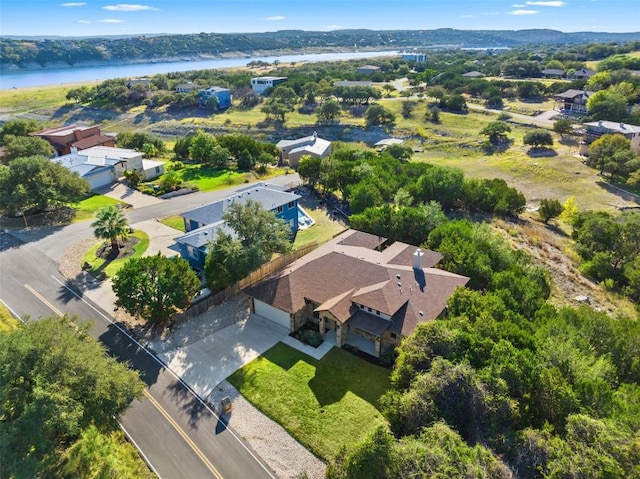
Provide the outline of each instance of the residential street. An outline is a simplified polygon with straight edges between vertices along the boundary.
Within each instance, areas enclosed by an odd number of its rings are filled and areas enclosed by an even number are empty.
[[[0,298],[17,316],[35,318],[43,316],[67,314],[77,316],[79,322],[92,320],[91,334],[105,344],[109,352],[138,370],[148,386],[143,399],[135,402],[120,420],[121,425],[146,458],[160,478],[274,478],[273,474],[242,440],[215,415],[173,371],[113,322],[108,313],[113,307],[109,295],[90,295],[101,304],[96,304],[84,293],[59,275],[57,264],[71,246],[92,234],[89,221],[61,227],[14,230],[0,233]],[[127,215],[131,224],[173,215],[223,197],[231,193],[236,187],[225,190],[187,195],[129,211]],[[299,183],[298,175],[288,175],[268,181],[277,184]]]

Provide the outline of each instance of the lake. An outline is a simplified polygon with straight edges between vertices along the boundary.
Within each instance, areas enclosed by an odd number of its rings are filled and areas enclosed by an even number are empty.
[[[81,82],[100,81],[116,78],[123,78],[151,76],[155,74],[207,69],[217,69],[243,66],[252,61],[262,61],[272,63],[277,59],[283,66],[291,62],[311,62],[345,60],[394,55],[399,53],[392,51],[362,52],[355,52],[308,54],[256,57],[166,62],[130,64],[117,64],[102,66],[72,67],[64,68],[21,71],[0,71],[0,89],[20,88]]]

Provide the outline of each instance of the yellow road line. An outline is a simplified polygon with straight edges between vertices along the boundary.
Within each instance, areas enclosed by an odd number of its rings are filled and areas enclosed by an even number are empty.
[[[217,470],[192,440],[188,436],[169,414],[146,390],[143,390],[144,395],[151,403],[165,418],[174,428],[202,461],[204,464],[216,478],[223,479],[222,475]]]
[[[46,299],[33,288],[29,285],[24,283],[24,287],[40,300],[43,303],[54,312],[57,316],[62,317],[65,315],[61,312]]]

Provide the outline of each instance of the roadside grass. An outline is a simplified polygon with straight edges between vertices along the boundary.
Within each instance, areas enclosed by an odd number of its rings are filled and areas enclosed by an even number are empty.
[[[134,253],[124,258],[112,260],[99,257],[96,254],[98,250],[106,241],[100,241],[85,253],[82,260],[82,264],[88,263],[91,267],[85,271],[97,277],[104,273],[109,278],[113,277],[124,264],[128,260],[134,258],[141,257],[147,249],[149,245],[149,238],[147,234],[140,230],[135,230],[129,237],[137,238],[139,241],[134,247]]]
[[[73,205],[72,206],[76,212],[73,222],[79,222],[94,219],[96,211],[105,206],[116,205],[121,204],[119,205],[125,206],[124,202],[102,195],[93,195]]]
[[[327,461],[335,458],[342,446],[361,441],[380,425],[385,425],[386,421],[380,412],[379,399],[390,387],[389,370],[371,364],[345,351],[335,347],[322,359],[318,361],[282,343],[278,343],[264,354],[231,375],[228,379],[248,400],[269,417],[279,423],[297,440],[317,456]]]
[[[160,222],[170,227],[180,231],[185,232],[184,219],[178,215],[174,215],[161,219]]]
[[[17,328],[21,323],[15,318],[12,315],[4,304],[0,303],[0,334],[8,332],[13,330]]]

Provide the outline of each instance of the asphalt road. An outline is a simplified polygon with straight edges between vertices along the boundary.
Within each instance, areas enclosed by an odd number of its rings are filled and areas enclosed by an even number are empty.
[[[119,421],[123,429],[142,454],[154,472],[163,479],[238,478],[275,478],[273,474],[237,435],[177,377],[157,358],[113,322],[108,313],[87,299],[57,272],[57,263],[71,245],[92,233],[87,221],[69,226],[0,232],[0,298],[15,315],[33,320],[40,317],[65,314],[76,316],[78,322],[92,321],[91,333],[103,343],[111,354],[138,370],[147,387],[142,400],[135,400]],[[184,196],[127,213],[131,223],[176,214],[226,196],[231,190]],[[270,180],[282,184],[299,181],[296,174]]]

